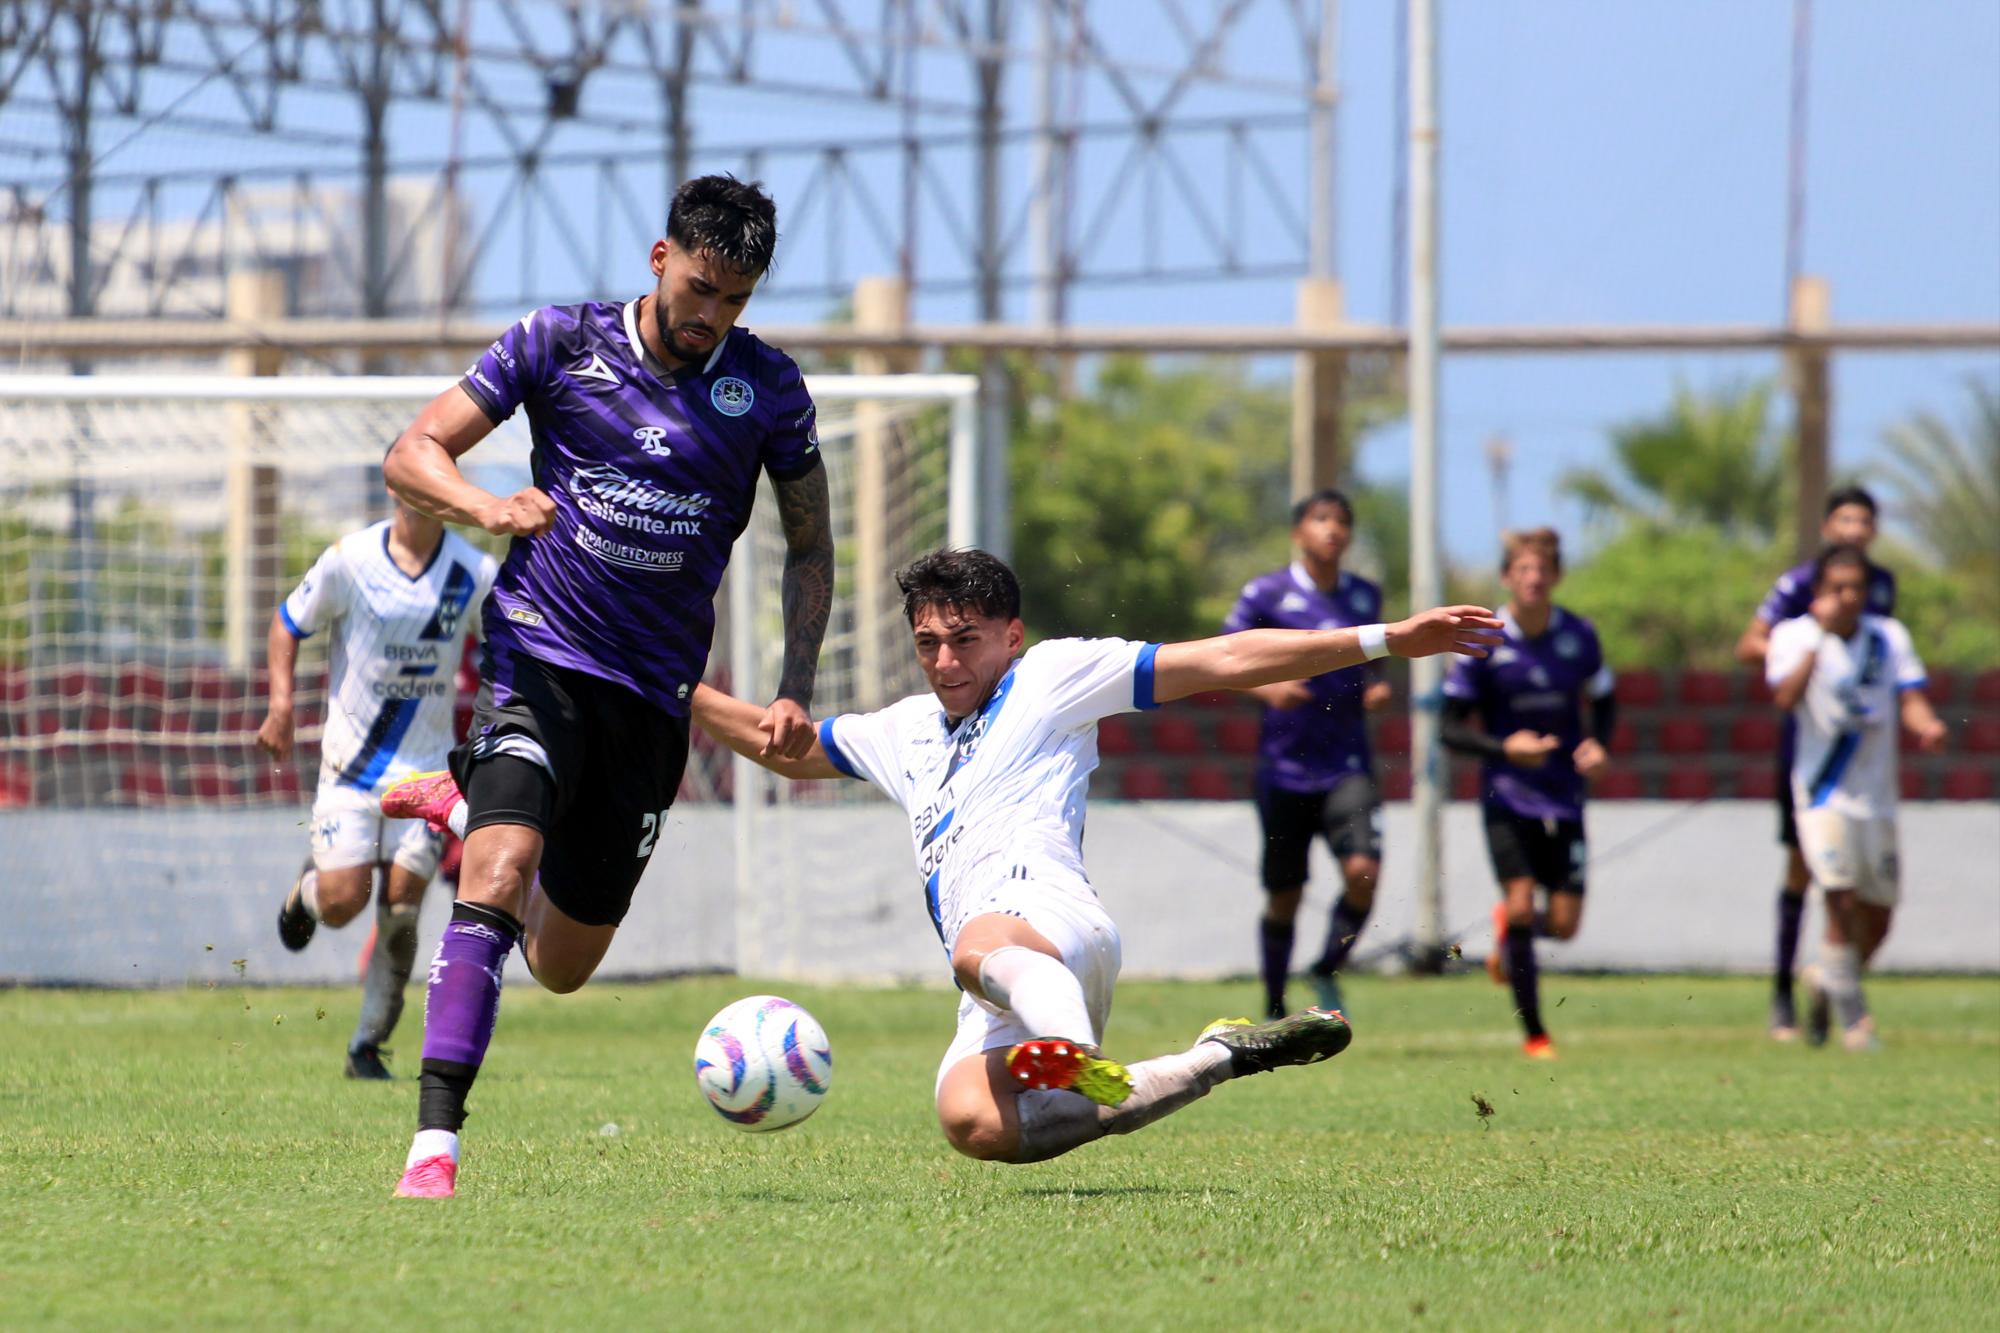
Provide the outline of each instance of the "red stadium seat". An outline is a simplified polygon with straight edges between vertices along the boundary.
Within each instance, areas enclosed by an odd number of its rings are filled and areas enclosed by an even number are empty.
[[[1685,764],[1676,766],[1667,772],[1663,786],[1664,799],[1680,801],[1706,800],[1715,794],[1715,785],[1713,777],[1707,767],[1702,765]]]
[[[1478,800],[1481,796],[1481,775],[1479,767],[1473,764],[1455,764],[1452,769],[1451,792],[1452,799],[1466,801]]]
[[[1130,723],[1124,718],[1113,716],[1102,719],[1098,725],[1098,748],[1101,755],[1119,757],[1129,756],[1138,753],[1139,746]]]
[[[1381,793],[1384,800],[1402,801],[1410,799],[1412,790],[1412,774],[1407,764],[1393,763],[1384,766],[1381,772]]]
[[[1620,719],[1615,726],[1609,749],[1615,753],[1630,754],[1637,749],[1637,732],[1629,720]]]
[[[123,667],[118,676],[116,694],[119,701],[128,706],[147,706],[158,707],[167,699],[167,684],[165,672],[161,668],[144,664],[136,664]]]
[[[1961,688],[1961,683],[1957,674],[1949,669],[1929,671],[1923,693],[1934,704],[1944,704],[1952,702]]]
[[[1243,799],[1247,794],[1225,769],[1211,765],[1196,765],[1188,770],[1185,776],[1185,795],[1191,799],[1215,801],[1232,801]]]
[[[0,808],[32,805],[34,798],[34,784],[32,771],[27,765],[18,763],[0,764]]]
[[[1662,753],[1673,755],[1705,754],[1709,747],[1706,726],[1696,718],[1672,717],[1662,722],[1659,729],[1657,749]]]
[[[1899,779],[1900,799],[1907,801],[1916,801],[1925,799],[1926,782],[1922,771],[1909,765],[1903,765],[1899,771]]]
[[[1972,693],[1973,702],[1984,705],[2000,705],[2000,669],[1990,669],[1979,674],[1974,681]]]
[[[239,783],[233,767],[224,763],[208,761],[189,765],[183,776],[182,789],[187,796],[198,802],[211,802],[236,798],[240,793]]]
[[[17,705],[27,700],[32,692],[28,673],[24,670],[0,665],[0,707]]]
[[[1977,754],[2000,754],[2000,717],[1982,716],[1973,718],[1965,727],[1960,747],[1967,752]]]
[[[121,799],[127,803],[139,805],[155,805],[164,803],[169,799],[170,787],[164,767],[156,762],[143,761],[127,765],[121,774],[119,792]]]
[[[1744,700],[1750,704],[1770,707],[1774,702],[1770,688],[1761,669],[1753,669],[1744,675]]]
[[[1775,713],[1750,713],[1739,717],[1729,727],[1729,746],[1737,754],[1771,754],[1777,749],[1780,727]]]
[[[1125,768],[1119,778],[1119,796],[1128,800],[1156,800],[1170,798],[1172,794],[1165,776],[1158,768],[1144,764],[1132,764]]]
[[[1657,673],[1649,670],[1640,670],[1627,673],[1620,673],[1617,678],[1617,696],[1621,704],[1630,707],[1646,708],[1658,706],[1664,701],[1665,691],[1661,679]]]
[[[1203,692],[1187,697],[1183,702],[1188,703],[1200,708],[1226,708],[1240,703],[1248,697],[1237,691],[1217,690]]]
[[[1777,775],[1770,764],[1750,764],[1738,767],[1734,783],[1735,794],[1738,799],[1753,800],[1772,800],[1777,790]]]
[[[1411,721],[1408,714],[1392,714],[1381,718],[1375,729],[1375,746],[1381,754],[1403,756],[1410,754],[1411,740]]]
[[[1984,767],[1964,766],[1947,770],[1940,784],[1939,799],[1959,801],[1984,801],[1994,798],[1995,786],[1993,771]]]
[[[1731,676],[1721,672],[1704,670],[1687,670],[1680,675],[1678,692],[1679,702],[1690,707],[1701,708],[1724,706],[1731,702],[1733,690]]]
[[[1630,768],[1611,766],[1602,771],[1590,784],[1590,796],[1592,800],[1626,800],[1643,798],[1644,792],[1643,782],[1639,774]]]
[[[1202,753],[1206,749],[1199,730],[1193,722],[1184,717],[1168,715],[1156,717],[1153,721],[1151,731],[1151,747],[1155,752],[1166,755],[1185,756]]]
[[[248,686],[245,680],[224,668],[208,666],[197,666],[190,672],[186,693],[196,700],[207,703],[222,703],[235,701],[248,695]]]
[[[1224,753],[1234,755],[1254,755],[1258,750],[1260,730],[1260,724],[1254,716],[1234,715],[1220,719],[1217,728],[1217,740],[1220,748]]]
[[[295,803],[304,798],[296,767],[291,763],[276,764],[260,761],[255,770],[253,792],[260,799],[276,803]]]

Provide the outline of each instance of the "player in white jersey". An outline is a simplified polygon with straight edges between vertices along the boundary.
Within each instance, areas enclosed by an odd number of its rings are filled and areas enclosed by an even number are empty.
[[[1434,610],[1396,624],[1319,631],[1256,629],[1197,642],[1160,645],[1115,639],[1048,640],[1025,652],[1018,582],[1003,562],[979,550],[935,551],[898,574],[917,656],[932,690],[873,713],[827,718],[803,760],[775,754],[761,708],[704,686],[694,695],[694,720],[735,751],[792,778],[856,777],[871,781],[907,811],[927,908],[961,990],[957,1034],[940,1064],[935,1089],[938,1116],[952,1147],[974,1158],[1021,1163],[1046,1160],[1110,1133],[1129,1133],[1198,1098],[1225,1079],[1328,1058],[1346,1048],[1352,1033],[1338,1011],[1312,1009],[1259,1026],[1233,1019],[1209,1026],[1190,1049],[1123,1067],[1098,1055],[1121,958],[1120,935],[1090,885],[1080,854],[1088,779],[1097,762],[1098,719],[1203,692],[1306,678],[1387,655],[1419,656],[1454,651],[1481,656],[1501,626],[1484,608]]]
[[[328,709],[322,736],[320,773],[312,812],[310,859],[285,899],[277,921],[281,943],[293,952],[305,948],[319,923],[342,927],[367,905],[379,866],[387,873],[377,904],[376,940],[364,973],[362,1014],[348,1050],[348,1077],[387,1079],[380,1049],[400,1018],[404,989],[413,968],[418,912],[423,892],[437,870],[443,839],[418,820],[384,820],[377,805],[382,789],[414,772],[440,767],[452,745],[456,678],[468,634],[496,575],[495,561],[441,524],[398,502],[393,517],[348,535],[327,549],[274,614],[267,638],[270,696],[257,744],[280,761],[289,756],[294,738],[293,694],[298,642],[324,629],[331,632]]]
[[[1947,730],[1922,692],[1926,674],[1905,627],[1893,618],[1866,613],[1869,565],[1860,546],[1830,546],[1815,562],[1811,613],[1776,625],[1770,636],[1765,669],[1777,706],[1793,714],[1797,738],[1790,784],[1801,850],[1814,879],[1823,889],[1828,919],[1821,964],[1805,976],[1811,997],[1807,1035],[1814,1044],[1824,1043],[1837,1013],[1848,1049],[1869,1049],[1877,1043],[1860,985],[1861,971],[1886,937],[1899,894],[1896,822],[1899,730],[1907,728],[1927,751],[1941,747]]]

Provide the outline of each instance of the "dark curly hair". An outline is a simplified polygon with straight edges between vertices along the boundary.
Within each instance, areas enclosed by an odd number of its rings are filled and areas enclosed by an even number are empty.
[[[903,595],[906,618],[913,626],[919,613],[932,606],[1010,620],[1020,616],[1021,599],[1019,583],[1013,571],[1002,561],[985,551],[972,548],[939,548],[920,557],[896,574],[897,584]]]
[[[667,235],[677,248],[690,254],[711,253],[742,275],[760,275],[771,267],[777,239],[775,204],[759,182],[743,182],[728,174],[695,177],[681,184],[674,193],[668,216]]]
[[[1861,570],[1865,579],[1870,567],[1865,551],[1859,545],[1843,543],[1826,546],[1818,553],[1814,561],[1812,585],[1816,590],[1822,583],[1828,570],[1835,567],[1852,567]]]

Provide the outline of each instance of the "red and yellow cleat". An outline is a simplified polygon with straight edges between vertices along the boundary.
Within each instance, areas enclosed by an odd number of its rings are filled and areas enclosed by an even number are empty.
[[[1550,1036],[1529,1037],[1523,1044],[1523,1053],[1529,1060],[1546,1061],[1554,1061],[1559,1058]]]
[[[383,792],[380,803],[384,818],[421,819],[435,832],[449,832],[449,818],[454,807],[463,798],[449,771],[435,771],[414,774],[394,784]]]
[[[1087,1049],[1063,1039],[1045,1038],[1017,1044],[1007,1054],[1008,1075],[1025,1090],[1071,1090],[1100,1105],[1117,1105],[1125,1101],[1133,1091],[1130,1074],[1122,1065],[1093,1056]]]
[[[450,1198],[455,1196],[455,1177],[457,1164],[449,1154],[438,1154],[418,1161],[407,1168],[395,1190],[395,1198]]]

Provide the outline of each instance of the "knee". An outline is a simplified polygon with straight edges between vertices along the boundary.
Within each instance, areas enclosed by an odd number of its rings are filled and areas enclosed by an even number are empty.
[[[940,1108],[939,1115],[941,1127],[952,1148],[962,1155],[980,1161],[1008,1162],[1012,1160],[1016,1149],[1016,1137],[995,1113],[971,1108],[960,1110]]]
[[[1352,907],[1362,910],[1372,909],[1372,901],[1378,879],[1378,865],[1373,861],[1362,860],[1350,863],[1345,871],[1345,895]]]
[[[530,973],[541,988],[555,994],[571,994],[580,989],[589,979],[595,969],[566,968],[554,965],[537,966],[531,958],[529,964]]]
[[[1548,936],[1553,939],[1565,941],[1574,938],[1579,928],[1580,922],[1576,919],[1566,919],[1552,918],[1548,923]]]
[[[335,928],[342,927],[360,913],[369,900],[369,878],[367,874],[323,874],[319,875],[316,895],[319,918],[323,924]]]

